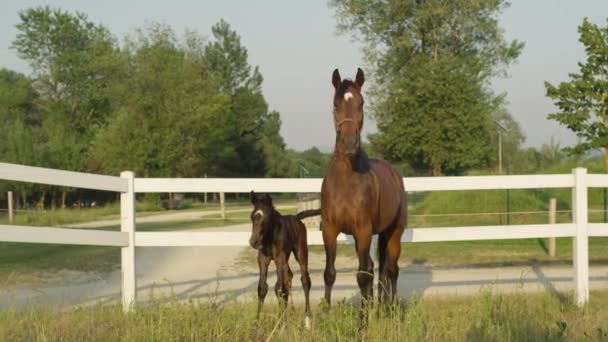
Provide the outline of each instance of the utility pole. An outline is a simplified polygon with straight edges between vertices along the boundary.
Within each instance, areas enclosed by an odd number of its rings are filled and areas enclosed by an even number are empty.
[[[496,120],[492,120],[498,127],[498,173],[502,175],[502,131],[507,132],[509,130],[497,121]]]

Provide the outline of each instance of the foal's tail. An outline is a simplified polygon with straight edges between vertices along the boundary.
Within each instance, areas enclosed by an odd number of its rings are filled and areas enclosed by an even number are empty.
[[[300,212],[295,215],[297,219],[301,220],[302,219],[314,216],[320,215],[321,213],[321,209],[313,209],[311,210],[307,210]]]

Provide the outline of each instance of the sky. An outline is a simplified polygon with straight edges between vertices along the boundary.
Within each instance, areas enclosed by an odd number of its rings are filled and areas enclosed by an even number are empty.
[[[8,1],[0,3],[0,66],[26,73],[31,71],[10,46],[17,33],[15,26],[19,21],[18,12],[29,7],[43,5],[87,13],[90,20],[105,25],[119,40],[150,22],[158,22],[170,25],[179,35],[189,28],[210,37],[210,26],[224,18],[241,37],[241,41],[248,51],[250,64],[258,66],[264,78],[263,91],[270,108],[280,112],[283,123],[281,133],[290,149],[302,150],[315,146],[327,151],[333,149],[334,137],[331,109],[333,90],[330,73],[338,67],[343,77],[353,77],[358,67],[369,70],[363,59],[362,46],[352,34],[340,35],[336,34],[334,13],[324,1],[234,1],[230,0],[218,1],[131,1],[115,0],[93,1]],[[583,46],[578,42],[577,28],[586,16],[591,22],[605,26],[608,15],[608,1],[604,0],[513,0],[511,6],[500,15],[500,24],[507,39],[516,39],[526,43],[518,62],[508,68],[509,78],[493,80],[492,87],[496,93],[506,93],[509,111],[520,124],[527,138],[524,145],[538,147],[552,138],[562,146],[571,145],[577,141],[574,134],[545,117],[556,109],[545,95],[544,80],[554,84],[567,80],[568,73],[577,72],[577,63],[585,58]],[[375,132],[375,125],[367,115],[363,134]]]

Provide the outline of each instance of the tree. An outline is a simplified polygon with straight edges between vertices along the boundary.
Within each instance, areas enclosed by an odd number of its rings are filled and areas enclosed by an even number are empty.
[[[79,13],[73,14],[48,7],[37,7],[28,9],[19,13],[20,23],[16,25],[19,32],[13,44],[19,56],[28,62],[33,69],[34,87],[40,96],[36,104],[43,114],[44,120],[52,120],[47,126],[58,127],[52,131],[59,135],[52,138],[53,161],[45,166],[79,171],[86,168],[90,141],[111,112],[111,83],[121,83],[115,79],[122,74],[120,69],[122,65],[114,40],[107,29],[88,20],[86,15]],[[70,135],[73,139],[62,139]],[[67,155],[76,159],[68,160]]]
[[[492,114],[502,106],[504,97],[493,94],[489,87],[490,78],[504,74],[504,67],[514,61],[524,45],[516,41],[506,42],[498,26],[497,15],[508,4],[501,0],[478,0],[470,2],[458,2],[437,0],[403,1],[378,0],[366,1],[331,0],[330,5],[336,9],[340,30],[358,32],[366,44],[365,54],[375,73],[375,84],[370,91],[372,99],[372,115],[376,120],[379,132],[369,137],[376,150],[381,151],[384,157],[396,163],[407,161],[415,169],[425,168],[432,174],[459,173],[469,168],[483,166],[490,162],[492,150],[490,142],[493,130]]]
[[[204,173],[212,170],[217,147],[225,143],[223,127],[229,127],[224,119],[229,105],[228,97],[217,90],[218,86],[210,81],[210,77],[201,72],[203,55],[199,46],[192,43],[199,41],[190,32],[184,43],[179,42],[171,28],[158,24],[153,24],[146,30],[139,30],[135,37],[130,39],[125,49],[129,61],[128,76],[125,82],[129,90],[128,95],[117,100],[118,104],[109,121],[100,131],[95,140],[95,157],[105,171],[115,173],[129,168],[142,176],[200,177]]]
[[[608,27],[600,27],[591,23],[585,18],[582,24],[578,29],[580,36],[579,40],[585,47],[587,57],[585,63],[579,63],[579,73],[573,73],[569,74],[570,81],[561,83],[556,87],[545,81],[547,96],[553,100],[559,111],[548,115],[548,119],[553,119],[572,130],[581,140],[573,147],[564,149],[571,154],[581,154],[592,149],[604,148],[604,163],[605,171],[608,172]]]
[[[222,20],[212,27],[213,41],[205,46],[204,61],[204,69],[220,86],[220,91],[230,97],[230,108],[225,119],[228,124],[222,128],[226,135],[226,143],[223,156],[218,161],[218,168],[222,170],[223,176],[275,176],[290,168],[287,161],[280,156],[286,152],[283,140],[279,132],[281,123],[280,116],[277,112],[270,112],[261,89],[263,79],[257,67],[253,68],[249,65],[247,49],[241,44],[240,36],[224,21]]]
[[[0,160],[6,162],[39,166],[44,164],[43,156],[44,142],[40,129],[42,118],[35,105],[39,97],[32,86],[32,81],[24,75],[7,69],[0,69],[0,123],[0,138]],[[27,195],[40,186],[27,183],[11,183],[10,187],[22,200],[23,205]],[[9,183],[3,183],[0,188],[7,188]]]

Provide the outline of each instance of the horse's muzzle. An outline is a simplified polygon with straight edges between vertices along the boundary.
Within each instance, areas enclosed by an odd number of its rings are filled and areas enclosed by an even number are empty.
[[[260,249],[261,247],[261,239],[257,239],[252,236],[249,240],[249,243],[252,248],[256,249]]]

